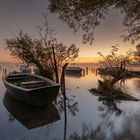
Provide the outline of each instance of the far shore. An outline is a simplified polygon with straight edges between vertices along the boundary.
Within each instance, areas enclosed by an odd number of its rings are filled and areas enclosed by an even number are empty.
[[[74,61],[71,65],[70,63],[69,66],[75,66],[86,67],[90,67],[88,68],[92,67],[97,68],[99,67],[98,63],[74,63]],[[140,71],[140,63],[136,63],[138,64],[131,64],[127,65],[128,69],[134,71]],[[0,66],[5,65],[10,65],[10,64],[14,65],[18,65],[18,63],[14,62],[8,62],[0,61]]]

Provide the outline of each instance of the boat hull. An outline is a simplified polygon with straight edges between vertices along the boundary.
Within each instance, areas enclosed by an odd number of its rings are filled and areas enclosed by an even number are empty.
[[[57,84],[53,86],[45,87],[37,88],[33,90],[24,90],[21,88],[17,88],[17,86],[13,86],[13,85],[6,82],[6,80],[2,80],[4,81],[4,84],[6,88],[9,93],[10,94],[14,97],[19,100],[30,104],[36,106],[41,106],[53,101],[56,99],[59,91],[59,87],[61,87]]]

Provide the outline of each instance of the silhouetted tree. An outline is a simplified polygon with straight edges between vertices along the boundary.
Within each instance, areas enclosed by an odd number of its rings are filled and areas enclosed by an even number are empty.
[[[43,45],[41,41],[37,39],[32,39],[28,34],[24,34],[21,30],[20,33],[15,38],[9,39],[6,40],[6,49],[8,49],[9,50],[11,55],[14,56],[27,63],[32,63],[36,65],[40,71],[41,75],[45,76],[52,79],[52,70],[49,64],[49,60],[48,62],[49,57],[48,53],[45,47],[43,47]]]
[[[99,68],[99,72],[102,76],[103,80],[104,81],[98,80],[99,84],[97,89],[93,89],[90,91],[101,93],[108,96],[108,97],[113,98],[113,97],[121,99],[136,100],[136,99],[126,94],[122,94],[125,93],[120,89],[115,86],[115,84],[119,81],[123,80],[123,81],[127,78],[132,77],[132,73],[127,70],[126,65],[130,60],[130,56],[131,52],[128,52],[128,54],[126,56],[117,54],[118,48],[116,46],[112,46],[111,54],[105,56],[101,53],[99,51],[99,55],[102,57],[102,61],[101,59],[100,64],[103,66]]]
[[[79,49],[78,48],[77,49],[75,44],[71,44],[70,46],[67,46],[60,42],[58,43],[57,39],[50,37],[52,38],[47,38],[48,33],[46,31],[46,34],[39,39],[33,39],[27,34],[23,34],[22,30],[17,37],[11,39],[7,39],[6,42],[6,47],[10,52],[11,55],[17,57],[21,60],[27,63],[31,63],[36,64],[36,65],[40,71],[40,74],[47,77],[52,79],[53,78],[53,74],[55,74],[55,79],[58,84],[59,82],[59,72],[60,66],[64,63],[72,61],[78,56]],[[41,33],[40,31],[40,35],[42,35]]]
[[[50,64],[54,72],[55,76],[56,82],[59,83],[59,70],[61,69],[62,65],[68,62],[74,61],[73,60],[77,57],[78,57],[79,48],[78,47],[77,49],[75,44],[71,44],[70,46],[67,46],[60,42],[58,43],[56,39],[51,39],[53,40],[49,40],[48,42],[49,58]]]
[[[60,19],[61,19],[66,23],[67,23],[69,27],[74,29],[75,32],[81,29],[83,30],[83,43],[90,41],[91,44],[93,40],[93,38],[94,30],[107,15],[108,14],[110,9],[113,8],[119,9],[122,14],[124,14],[123,23],[126,28],[125,30],[125,34],[123,35],[124,39],[124,41],[129,41],[129,40],[133,43],[135,41],[140,39],[140,21],[139,23],[140,17],[140,1],[138,0],[58,0],[50,0],[50,2],[49,7],[51,12],[54,12],[59,14]]]
[[[56,33],[55,32],[52,28],[51,29],[48,23],[47,16],[47,14],[43,14],[43,21],[41,26],[37,26],[38,28],[39,34],[41,38],[41,40],[43,43],[43,44],[47,50],[49,55],[49,59],[52,70],[53,69],[55,76],[56,82],[59,83],[59,71],[61,66],[62,68],[62,64],[70,63],[72,61],[77,57],[78,57],[79,48],[78,47],[77,49],[75,44],[72,44],[68,46],[64,45],[62,42],[58,42],[56,38],[55,38],[52,36]]]
[[[126,68],[126,63],[129,63],[131,60],[131,58],[130,58],[133,52],[129,51],[128,51],[126,55],[123,55],[117,54],[118,48],[117,46],[112,46],[112,48],[110,54],[106,55],[106,56],[104,55],[100,52],[98,52],[98,53],[102,59],[102,60],[99,61],[99,63],[102,67],[111,68],[111,69],[116,68],[113,70],[117,70],[116,73],[119,69],[121,72],[125,72]],[[115,74],[114,72],[113,74]]]

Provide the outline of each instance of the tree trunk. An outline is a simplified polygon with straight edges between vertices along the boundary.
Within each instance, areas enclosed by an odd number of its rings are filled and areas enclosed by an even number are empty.
[[[53,57],[54,65],[55,79],[58,84],[59,82],[59,78],[58,69],[58,65],[55,54],[55,50],[53,46],[52,45],[52,49]]]
[[[59,79],[58,68],[56,66],[55,71],[55,73],[56,83],[59,83]]]

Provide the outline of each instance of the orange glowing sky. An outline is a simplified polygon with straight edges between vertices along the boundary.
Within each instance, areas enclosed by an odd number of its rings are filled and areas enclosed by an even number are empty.
[[[95,31],[94,38],[95,38],[92,45],[86,44],[82,44],[82,34],[83,33],[79,32],[75,35],[72,30],[68,28],[68,26],[63,23],[58,19],[57,15],[48,13],[48,20],[51,26],[51,27],[55,28],[57,34],[55,35],[57,39],[65,44],[70,45],[71,43],[75,43],[80,49],[79,57],[76,62],[96,62],[98,57],[97,53],[100,52],[104,53],[102,54],[107,54],[110,52],[111,46],[117,44],[119,47],[119,53],[124,54],[125,54],[126,51],[130,49],[135,50],[135,47],[137,44],[132,45],[130,42],[124,43],[122,38],[119,37],[123,34],[124,29],[122,25],[122,21],[123,15],[120,14],[120,12],[114,9],[110,9],[110,13],[97,29]],[[5,46],[4,40],[7,38],[11,38],[15,36],[21,29],[29,34],[34,38],[38,37],[38,33],[37,30],[36,25],[40,25],[42,20],[41,17],[41,13],[43,13],[47,8],[47,1],[41,0],[40,1],[36,0],[20,1],[20,2],[16,0],[8,0],[4,1],[0,1],[0,13],[4,13],[0,15],[0,20],[1,18],[0,27],[0,32],[1,30],[0,39],[0,61],[11,61],[15,62],[16,60],[11,57],[8,52],[3,49]]]

